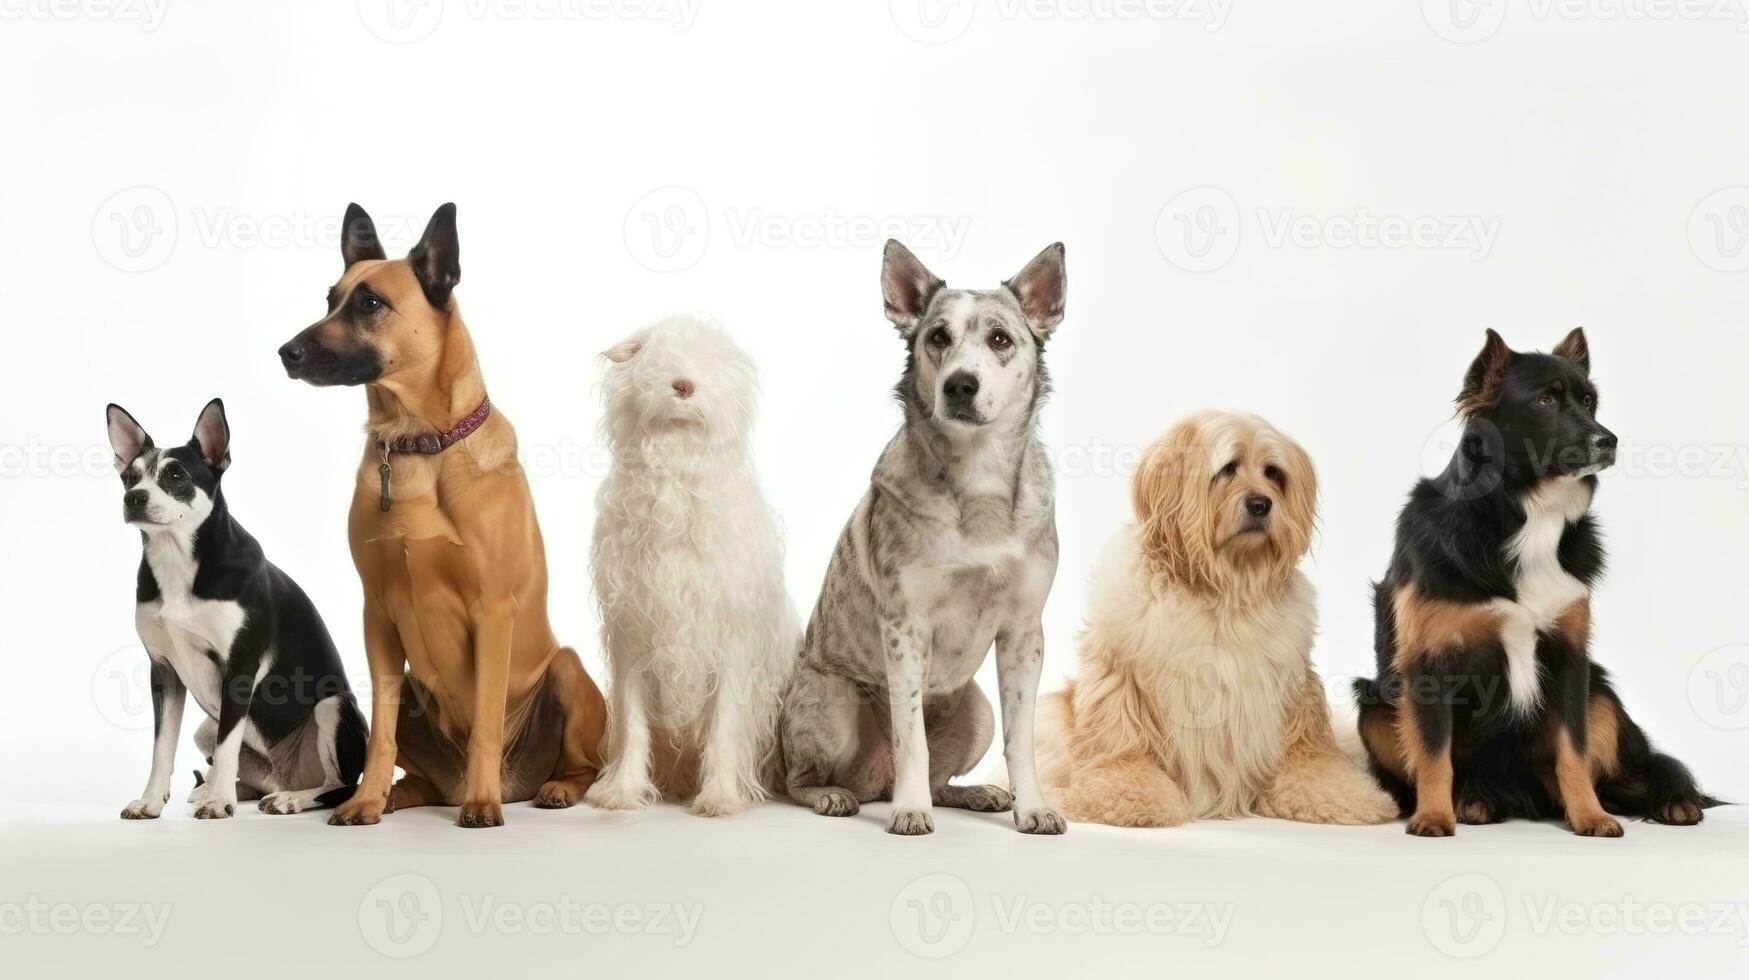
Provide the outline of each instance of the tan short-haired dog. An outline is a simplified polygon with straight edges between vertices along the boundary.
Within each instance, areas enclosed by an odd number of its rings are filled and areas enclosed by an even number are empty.
[[[605,723],[605,701],[572,649],[558,645],[546,616],[547,574],[542,540],[511,424],[488,400],[473,346],[451,294],[460,274],[454,204],[444,204],[405,260],[387,261],[370,217],[355,204],[346,210],[342,248],[346,271],[328,293],[328,313],[278,351],[289,376],[319,386],[364,384],[368,399],[367,441],[350,512],[348,537],[365,592],[365,641],[372,678],[372,727],[359,790],[330,819],[336,825],[375,824],[386,811],[423,804],[460,805],[460,827],[500,826],[502,803],[530,800],[543,807],[569,807],[579,800],[600,769],[598,749]],[[406,775],[390,786],[396,764]]]
[[[1131,485],[1136,520],[1119,533],[1096,570],[1080,647],[1081,671],[1069,690],[1041,702],[1039,748],[1044,781],[1069,819],[1125,826],[1171,826],[1195,819],[1255,814],[1316,823],[1381,823],[1396,817],[1396,806],[1371,778],[1337,748],[1322,684],[1309,659],[1317,620],[1313,587],[1297,568],[1311,540],[1317,493],[1315,471],[1304,449],[1261,419],[1247,414],[1203,412],[1181,422],[1146,451]]]

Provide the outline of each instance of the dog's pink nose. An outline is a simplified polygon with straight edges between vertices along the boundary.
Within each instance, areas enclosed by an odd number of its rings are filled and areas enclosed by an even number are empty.
[[[684,399],[690,398],[695,393],[695,386],[692,381],[685,379],[677,379],[672,382],[672,388],[674,392],[679,398]]]

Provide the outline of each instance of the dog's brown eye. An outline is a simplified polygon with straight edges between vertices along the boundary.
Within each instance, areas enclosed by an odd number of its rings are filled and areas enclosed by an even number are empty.
[[[1595,395],[1587,394],[1582,397],[1582,403],[1587,410],[1595,408],[1596,403]]]
[[[1539,407],[1548,408],[1555,406],[1557,400],[1552,393],[1544,393],[1537,399],[1536,403]]]
[[[937,348],[945,348],[951,345],[952,339],[951,334],[944,328],[937,328],[929,336],[928,341],[931,345]]]
[[[179,480],[187,476],[180,465],[173,463],[165,467],[160,478],[171,480]]]
[[[1217,478],[1229,478],[1236,475],[1239,465],[1237,460],[1230,462],[1220,469],[1217,474]]]
[[[381,299],[370,293],[363,293],[360,298],[359,303],[361,309],[367,313],[375,313],[381,310],[385,306]]]
[[[1276,484],[1279,487],[1285,487],[1286,479],[1285,473],[1279,468],[1273,465],[1265,466],[1264,473],[1265,478]]]
[[[991,333],[989,339],[990,347],[999,352],[1005,352],[1014,346],[1013,338],[1003,330],[996,330]]]

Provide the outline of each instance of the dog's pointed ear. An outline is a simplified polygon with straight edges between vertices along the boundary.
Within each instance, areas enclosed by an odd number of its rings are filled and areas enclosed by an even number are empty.
[[[376,260],[386,259],[386,256],[372,218],[357,203],[349,203],[342,220],[341,249],[345,265],[348,269],[356,262],[369,259]]]
[[[889,239],[884,246],[881,281],[886,316],[900,331],[903,336],[910,337],[934,295],[945,286],[945,282],[935,276],[903,245],[896,240]]]
[[[1463,386],[1456,401],[1460,413],[1468,415],[1490,408],[1498,402],[1506,368],[1513,354],[1498,333],[1488,328],[1484,346],[1467,371]]]
[[[208,464],[221,473],[227,468],[230,462],[229,445],[230,433],[222,401],[216,397],[205,406],[197,419],[191,440]]]
[[[643,346],[643,341],[636,339],[632,339],[620,343],[602,352],[602,356],[614,364],[622,364],[628,362],[640,352]]]
[[[1014,277],[1002,283],[1018,300],[1032,332],[1039,341],[1047,340],[1064,317],[1066,293],[1065,247],[1060,241],[1047,247],[1036,256]]]
[[[106,409],[106,417],[108,436],[113,452],[114,465],[118,473],[122,472],[145,451],[153,448],[153,441],[149,435],[126,410],[112,402]]]
[[[1553,349],[1552,353],[1571,362],[1583,375],[1590,377],[1590,360],[1588,344],[1582,328],[1575,328]]]
[[[453,289],[459,282],[460,275],[459,256],[459,244],[456,221],[456,206],[452,203],[444,203],[432,216],[420,240],[407,255],[424,293],[431,305],[440,309],[447,306]]]

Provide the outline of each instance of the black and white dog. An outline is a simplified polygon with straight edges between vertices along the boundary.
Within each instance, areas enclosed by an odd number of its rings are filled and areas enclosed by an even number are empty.
[[[124,819],[158,818],[167,799],[186,692],[207,714],[194,739],[211,766],[190,798],[197,819],[232,817],[238,798],[260,799],[260,810],[280,815],[340,803],[350,796],[362,768],[367,731],[331,637],[310,600],[289,577],[266,560],[259,544],[231,516],[219,486],[229,462],[229,431],[222,403],[216,398],[202,410],[188,444],[161,451],[131,415],[113,403],[107,409],[108,434],[123,487],[123,520],[140,530],[144,549],[137,582],[136,630],[150,658],[156,733],[151,772],[145,791],[121,812]]]
[[[1604,669],[1590,661],[1591,597],[1604,563],[1601,538],[1590,508],[1599,472],[1615,462],[1617,438],[1599,422],[1588,344],[1582,330],[1573,330],[1550,354],[1514,351],[1491,329],[1456,400],[1466,423],[1459,447],[1444,473],[1418,483],[1398,519],[1396,547],[1387,574],[1375,587],[1377,679],[1357,681],[1361,732],[1376,776],[1397,799],[1412,835],[1439,837],[1453,835],[1456,823],[1485,824],[1514,818],[1563,819],[1581,836],[1620,837],[1623,829],[1611,813],[1682,825],[1698,823],[1715,800],[1703,795],[1682,763],[1657,751],[1627,712]]]

